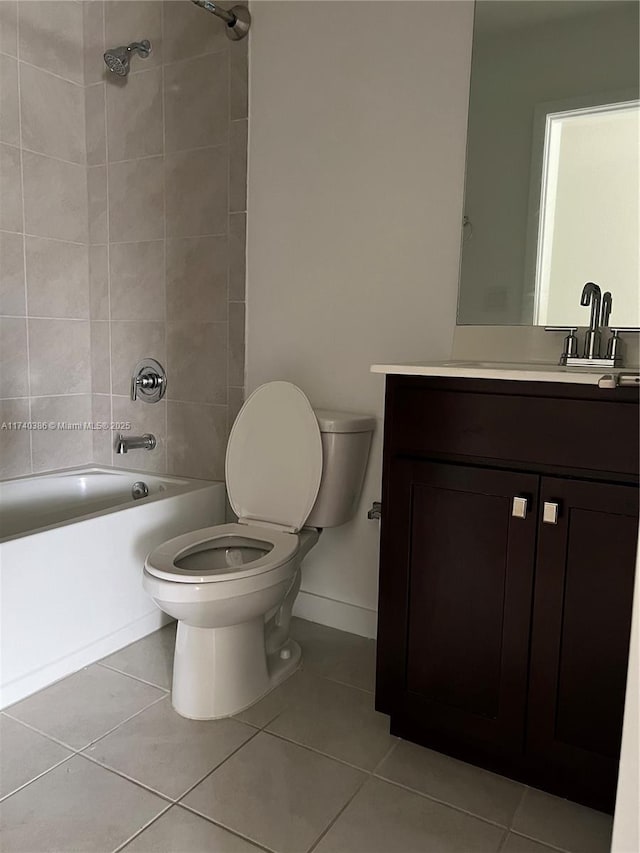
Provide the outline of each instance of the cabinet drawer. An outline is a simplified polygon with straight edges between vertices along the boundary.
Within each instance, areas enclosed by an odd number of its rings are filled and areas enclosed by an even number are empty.
[[[638,406],[631,402],[550,396],[487,393],[430,386],[427,379],[424,384],[403,384],[393,388],[391,447],[393,453],[441,454],[518,462],[520,466],[527,463],[637,476],[639,464],[638,439]]]

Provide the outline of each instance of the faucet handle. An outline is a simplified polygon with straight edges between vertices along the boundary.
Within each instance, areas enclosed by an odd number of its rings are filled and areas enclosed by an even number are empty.
[[[544,331],[559,331],[568,332],[568,335],[565,337],[563,349],[560,359],[560,365],[565,365],[568,358],[576,357],[578,353],[578,341],[576,334],[578,327],[572,326],[546,326]]]
[[[613,301],[612,293],[608,291],[602,295],[601,318],[601,327],[608,327]]]

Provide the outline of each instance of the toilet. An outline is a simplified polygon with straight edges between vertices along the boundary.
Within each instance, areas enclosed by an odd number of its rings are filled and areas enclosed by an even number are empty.
[[[174,660],[172,703],[178,714],[193,719],[214,719],[233,715],[255,703],[294,672],[301,663],[301,648],[288,636],[292,608],[300,586],[302,560],[318,540],[322,528],[342,525],[353,517],[360,497],[375,418],[346,413],[314,410],[303,392],[290,382],[276,381],[261,386],[246,400],[233,425],[227,447],[225,472],[229,501],[239,522],[203,528],[168,540],[147,555],[142,584],[159,608],[178,621]]]

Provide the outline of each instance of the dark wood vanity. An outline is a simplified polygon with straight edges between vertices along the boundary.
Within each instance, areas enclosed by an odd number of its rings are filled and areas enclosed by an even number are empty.
[[[638,526],[639,416],[637,389],[543,382],[388,375],[386,388],[376,707],[391,717],[391,733],[596,808],[613,811],[622,727]]]

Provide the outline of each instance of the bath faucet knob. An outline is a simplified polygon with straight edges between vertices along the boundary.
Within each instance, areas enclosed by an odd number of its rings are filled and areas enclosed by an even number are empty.
[[[131,381],[131,399],[135,401],[139,399],[144,402],[155,403],[162,399],[166,392],[167,380],[166,373],[162,365],[154,359],[146,358],[139,362],[134,369]]]

